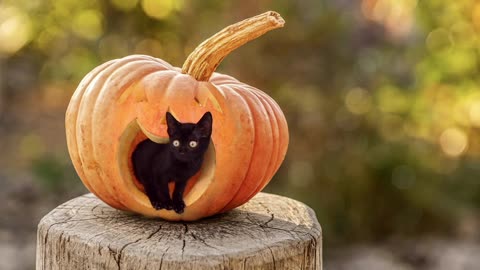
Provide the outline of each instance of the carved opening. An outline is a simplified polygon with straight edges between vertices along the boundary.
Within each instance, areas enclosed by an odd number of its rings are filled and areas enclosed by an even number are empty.
[[[122,135],[117,155],[118,165],[121,172],[122,179],[134,197],[139,199],[142,204],[153,208],[151,205],[149,200],[145,193],[143,185],[136,179],[133,170],[133,166],[131,158],[133,152],[138,144],[147,138],[157,143],[169,143],[169,139],[165,137],[160,137],[147,131],[134,119],[127,127]],[[202,167],[197,174],[192,177],[188,182],[184,195],[184,201],[186,206],[192,205],[206,190],[213,179],[215,172],[216,160],[215,147],[213,141],[211,140],[204,157],[204,161]],[[174,188],[174,183],[169,183],[169,189],[171,195]]]

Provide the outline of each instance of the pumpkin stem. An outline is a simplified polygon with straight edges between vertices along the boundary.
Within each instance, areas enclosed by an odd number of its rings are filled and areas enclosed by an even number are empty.
[[[208,39],[203,42],[189,55],[182,68],[182,73],[192,75],[197,81],[208,81],[222,60],[231,52],[246,43],[264,34],[269,31],[283,26],[285,22],[277,12],[269,11],[268,12],[249,18],[229,26],[223,29]]]

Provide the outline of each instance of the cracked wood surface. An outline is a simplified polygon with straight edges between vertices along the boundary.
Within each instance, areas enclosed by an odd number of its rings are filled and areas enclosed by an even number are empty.
[[[62,204],[44,217],[38,227],[36,268],[48,270],[65,269],[205,269],[321,269],[321,229],[312,209],[300,202],[281,196],[264,193],[259,193],[246,204],[229,212],[195,222],[172,222],[144,217],[111,208],[90,193]]]

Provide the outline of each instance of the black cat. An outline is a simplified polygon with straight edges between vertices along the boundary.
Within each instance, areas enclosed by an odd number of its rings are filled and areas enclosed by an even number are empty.
[[[162,209],[173,210],[177,213],[183,213],[185,206],[183,199],[183,194],[188,180],[199,171],[203,162],[204,154],[209,146],[212,129],[212,117],[210,112],[206,112],[203,116],[196,124],[192,123],[180,123],[168,111],[166,117],[168,129],[169,140],[169,144],[159,144],[147,139],[141,142],[133,152],[132,159],[134,172],[137,178],[143,185],[153,207],[158,210]],[[175,182],[175,186],[172,198],[170,198],[168,184],[171,181]]]

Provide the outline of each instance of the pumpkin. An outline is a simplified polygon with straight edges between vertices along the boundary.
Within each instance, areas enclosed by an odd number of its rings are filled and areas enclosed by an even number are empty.
[[[170,220],[195,220],[232,209],[243,204],[264,188],[278,169],[286,154],[289,139],[286,120],[280,108],[274,100],[265,93],[230,76],[214,72],[223,58],[235,49],[270,30],[283,26],[284,21],[278,13],[268,12],[231,25],[205,41],[192,52],[181,69],[173,66],[160,59],[144,55],[133,55],[107,62],[95,68],[84,77],[73,94],[66,112],[66,134],[69,153],[76,171],[86,187],[107,204],[115,208]],[[137,144],[147,138],[159,143],[168,143],[165,118],[167,110],[180,121],[194,123],[208,110],[213,115],[213,128],[210,145],[201,169],[189,182],[184,197],[186,207],[182,215],[168,210],[154,210],[141,185],[133,174],[131,155]]]

